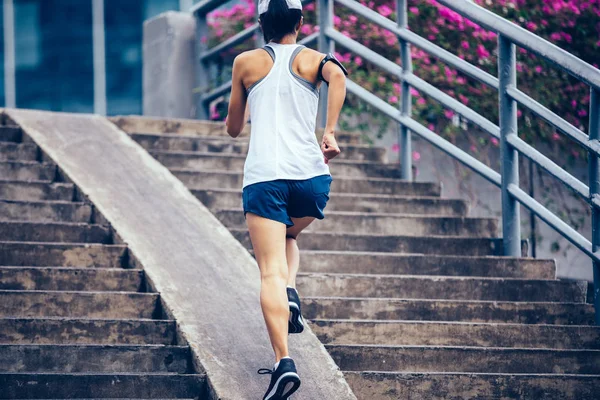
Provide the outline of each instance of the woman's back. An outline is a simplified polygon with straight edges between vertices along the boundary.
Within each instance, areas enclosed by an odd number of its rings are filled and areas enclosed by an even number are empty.
[[[300,70],[301,65],[294,62],[305,46],[294,44],[285,44],[271,43],[264,47],[265,54],[269,54],[273,61],[269,72],[259,78],[248,87],[248,99],[250,111],[251,127],[250,146],[244,170],[244,187],[254,183],[279,179],[302,180],[329,173],[329,169],[325,162],[315,135],[315,127],[319,96],[316,85],[293,70]]]

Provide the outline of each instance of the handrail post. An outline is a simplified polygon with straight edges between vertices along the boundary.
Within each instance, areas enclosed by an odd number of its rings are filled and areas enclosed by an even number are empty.
[[[196,11],[194,15],[196,19],[196,91],[196,114],[198,119],[205,120],[209,120],[209,106],[203,99],[203,95],[207,90],[209,86],[209,70],[202,59],[202,55],[208,50],[208,42],[209,32],[206,13],[201,11]]]
[[[499,82],[499,117],[501,140],[501,155],[502,165],[501,169],[502,179],[502,213],[504,256],[521,257],[520,212],[518,201],[507,191],[510,185],[519,185],[519,176],[518,153],[507,141],[508,135],[517,135],[517,103],[507,95],[507,87],[517,85],[516,74],[516,51],[513,43],[502,35],[498,35],[499,56],[498,60]]]
[[[409,181],[412,181],[412,148],[411,133],[406,126],[400,123],[398,133],[398,140],[400,149],[401,179]],[[402,76],[400,76],[401,82],[401,95],[400,110],[402,115],[410,117],[412,112],[412,97],[410,91],[410,86]],[[398,37],[399,40],[403,74],[406,75],[412,74],[412,62],[410,44],[402,38]],[[400,29],[407,29],[408,23],[407,0],[397,0],[396,4],[397,14],[397,24]]]
[[[262,47],[266,44],[263,37],[262,30],[259,25],[259,27],[256,31],[255,35],[255,45],[258,49]],[[257,21],[260,16],[258,9],[259,4],[259,0],[255,0],[254,2],[256,11]]]
[[[327,53],[334,52],[334,42],[326,36],[326,30],[333,26],[333,0],[318,0],[318,12],[319,32],[318,48],[321,53]],[[327,85],[322,83],[320,90],[319,113],[318,127],[325,128],[327,117]]]
[[[600,91],[592,87],[591,92],[590,106],[589,135],[590,140],[600,140]],[[589,151],[589,187],[591,199],[600,195],[600,164],[597,156]],[[593,262],[594,295],[595,319],[596,325],[600,325],[600,264],[597,262]],[[592,251],[597,252],[600,248],[600,211],[596,206],[592,205]]]

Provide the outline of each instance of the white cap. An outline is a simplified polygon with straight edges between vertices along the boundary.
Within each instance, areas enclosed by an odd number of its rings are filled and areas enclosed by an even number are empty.
[[[260,0],[259,3],[258,7],[258,11],[259,15],[263,14],[263,13],[267,12],[269,5],[271,0]],[[302,4],[301,0],[286,0],[289,9],[297,9],[302,10]]]

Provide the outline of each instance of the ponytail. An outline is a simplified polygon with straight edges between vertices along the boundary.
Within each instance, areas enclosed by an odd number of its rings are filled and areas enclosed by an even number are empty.
[[[296,28],[302,17],[302,11],[299,9],[290,9],[286,0],[270,0],[267,11],[260,15],[261,25],[265,42],[268,43],[271,41],[278,41],[288,34],[294,33]]]

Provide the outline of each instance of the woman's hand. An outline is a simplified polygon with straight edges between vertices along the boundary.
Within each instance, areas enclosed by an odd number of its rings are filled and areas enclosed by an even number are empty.
[[[324,161],[327,165],[329,161],[334,158],[341,152],[338,146],[333,132],[325,132],[322,139],[321,150],[324,156]]]

